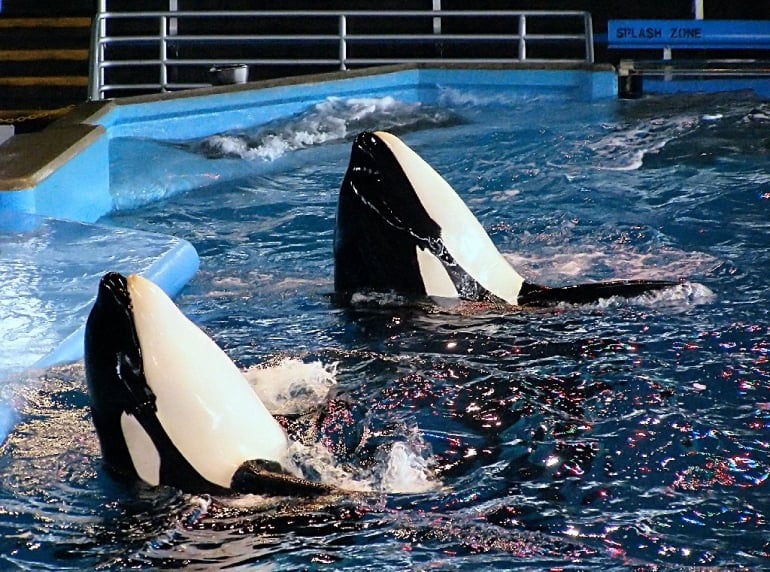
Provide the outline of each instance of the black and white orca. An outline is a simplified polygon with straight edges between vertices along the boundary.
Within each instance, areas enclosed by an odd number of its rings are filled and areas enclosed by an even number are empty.
[[[86,377],[93,421],[97,432],[105,464],[115,474],[126,479],[139,479],[150,485],[168,485],[190,492],[271,494],[275,495],[314,496],[331,492],[331,487],[299,478],[284,471],[281,465],[290,443],[283,428],[265,407],[237,367],[211,339],[187,318],[158,286],[141,276],[109,273],[101,279],[97,297],[86,323],[84,353]]]
[[[347,171],[340,189],[334,241],[335,268],[334,273],[335,291],[344,303],[356,292],[393,292],[407,296],[449,298],[526,306],[550,306],[562,303],[584,304],[615,296],[632,297],[648,292],[675,286],[675,281],[621,280],[551,288],[527,282],[503,257],[479,222],[452,187],[424,160],[397,137],[387,132],[363,132],[355,138]]]

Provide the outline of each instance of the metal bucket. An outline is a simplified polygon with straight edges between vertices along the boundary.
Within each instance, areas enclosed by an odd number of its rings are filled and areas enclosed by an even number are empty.
[[[248,65],[244,64],[231,64],[233,65],[213,66],[209,69],[209,74],[213,85],[225,85],[242,84],[248,82]]]

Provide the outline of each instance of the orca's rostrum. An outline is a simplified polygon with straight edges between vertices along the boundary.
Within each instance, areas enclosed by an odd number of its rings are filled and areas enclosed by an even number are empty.
[[[450,185],[425,161],[397,137],[387,132],[364,132],[357,136],[352,146],[349,164],[340,189],[334,241],[335,268],[334,272],[335,292],[345,302],[356,292],[393,292],[409,296],[424,296],[527,306],[550,306],[562,303],[584,304],[615,296],[632,297],[648,292],[675,286],[676,282],[653,280],[618,280],[552,288],[527,282],[508,262],[495,246],[477,219]]]

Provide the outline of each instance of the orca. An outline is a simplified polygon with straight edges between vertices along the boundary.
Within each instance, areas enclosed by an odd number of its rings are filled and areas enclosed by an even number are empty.
[[[356,292],[394,292],[405,296],[458,299],[521,306],[553,306],[561,303],[584,304],[615,296],[629,298],[648,292],[676,286],[678,282],[658,280],[618,280],[559,287],[548,287],[527,282],[503,257],[477,219],[452,187],[423,159],[396,136],[387,131],[360,133],[353,142],[349,163],[339,193],[334,240],[334,276],[335,294],[341,302],[348,303]]]
[[[266,408],[235,364],[207,335],[188,319],[156,284],[138,275],[125,276],[111,271],[101,279],[97,296],[86,323],[84,346],[85,374],[92,418],[106,466],[116,476],[129,480],[140,480],[152,486],[167,485],[192,493],[244,493],[301,496],[315,496],[332,492],[332,487],[293,476],[280,466],[290,442],[284,429]]]

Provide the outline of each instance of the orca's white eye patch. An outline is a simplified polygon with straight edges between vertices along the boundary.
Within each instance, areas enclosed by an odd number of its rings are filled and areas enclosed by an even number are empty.
[[[424,250],[418,245],[415,250],[420,273],[425,289],[427,295],[450,298],[457,298],[459,294],[450,276],[441,261],[428,250]]]
[[[134,416],[124,412],[120,420],[121,428],[134,468],[141,479],[149,485],[156,486],[160,485],[160,465],[161,461],[159,453],[152,440],[139,422]]]

